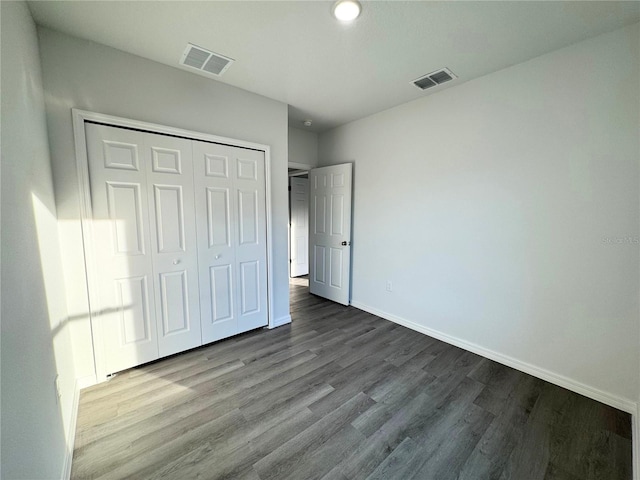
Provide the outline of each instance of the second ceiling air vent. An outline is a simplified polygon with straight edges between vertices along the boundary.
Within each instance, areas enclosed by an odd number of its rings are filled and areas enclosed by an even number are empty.
[[[214,75],[221,76],[235,60],[232,59],[189,43],[182,56],[180,64]]]
[[[423,90],[433,87],[457,78],[457,76],[451,72],[448,68],[444,68],[437,71],[432,72],[417,79],[412,82],[414,85]]]

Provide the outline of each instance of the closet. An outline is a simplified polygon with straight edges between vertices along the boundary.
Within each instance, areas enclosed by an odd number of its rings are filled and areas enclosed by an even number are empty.
[[[267,294],[265,157],[263,151],[88,122],[85,126],[92,216],[94,277],[92,315],[101,323],[93,342],[101,342],[106,373],[112,373],[268,324]]]

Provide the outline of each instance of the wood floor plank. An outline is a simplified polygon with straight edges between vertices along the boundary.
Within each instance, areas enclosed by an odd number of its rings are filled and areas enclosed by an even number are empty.
[[[309,408],[316,413],[320,415],[326,415],[338,408],[354,395],[365,390],[378,379],[385,376],[394,374],[397,368],[392,365],[384,363],[366,362],[366,359],[356,363],[332,376],[326,379],[327,384],[333,387],[334,391],[310,405]]]
[[[267,415],[252,423],[254,429],[251,433],[249,443],[251,449],[255,454],[257,459],[263,458],[285,443],[320,420],[317,416],[307,408],[296,411],[282,410],[275,411],[273,415]],[[250,462],[253,466],[256,461],[251,458]]]
[[[423,434],[419,435],[423,438],[429,438],[427,442],[423,441],[418,443],[421,447],[417,453],[417,457],[422,459],[422,464],[410,475],[404,478],[415,480],[430,478],[442,480],[453,480],[458,478],[460,470],[493,419],[493,415],[471,403],[462,416],[453,411],[448,414],[449,418],[441,422],[428,437]],[[446,429],[442,429],[443,425],[447,425]]]
[[[631,480],[631,422],[630,415],[357,309],[339,305],[309,294],[303,277],[290,285],[292,324],[270,330],[257,330],[116,374],[109,382],[81,391],[72,473],[72,479],[110,479],[359,480],[370,479],[549,480]]]
[[[499,480],[515,480],[520,479],[543,480],[549,465],[550,451],[551,446],[549,429],[542,423],[533,421],[529,421],[523,433],[523,438],[527,441],[521,441],[513,450],[506,463]]]
[[[378,384],[365,392],[377,403],[358,417],[352,422],[353,426],[359,429],[364,435],[368,436],[372,434],[382,427],[396,412],[401,411],[404,405],[410,400],[414,398],[424,390],[425,385],[434,379],[424,371],[418,372],[404,372],[393,377],[386,377],[392,381],[387,381],[382,384]]]
[[[404,405],[396,410],[386,422],[372,434],[368,436],[366,441],[354,453],[335,468],[334,472],[340,472],[348,478],[357,479],[364,479],[374,472],[385,460],[407,437],[406,432],[411,428],[419,429],[430,417],[427,413],[433,408],[433,400],[423,393],[407,400]],[[355,424],[358,418],[367,417],[367,411],[360,414],[351,424]],[[376,408],[375,405],[369,408]],[[386,467],[382,470],[387,471]]]
[[[369,480],[404,479],[409,477],[422,462],[417,453],[419,449],[415,441],[408,437],[399,444],[367,478]]]
[[[262,479],[267,480],[285,478],[295,474],[297,468],[304,469],[306,460],[313,455],[314,451],[329,441],[334,433],[341,431],[344,426],[349,424],[353,418],[370,406],[374,402],[361,391],[335,410],[324,416],[320,420],[277,448],[271,453],[255,463],[254,467]]]
[[[478,478],[483,478],[489,480],[497,480],[500,476],[511,453],[517,444],[521,441],[532,407],[531,399],[537,400],[541,383],[532,377],[522,375],[516,387],[512,389],[508,395],[499,397],[500,409],[488,408],[477,400],[490,388],[486,387],[474,403],[496,416],[461,469],[459,477],[460,480],[472,480]]]
[[[396,446],[395,441],[388,435],[386,431],[380,429],[367,437],[366,441],[361,442],[348,456],[334,466],[321,480],[343,479],[356,480],[363,480],[381,464],[391,453]]]
[[[243,396],[242,412],[247,419],[251,420],[258,416],[271,414],[277,409],[281,408],[290,409],[302,406],[307,407],[334,391],[334,387],[326,383],[327,376],[339,370],[339,366],[333,362],[329,362],[279,387],[268,392],[259,391],[253,401],[246,401],[246,397]]]

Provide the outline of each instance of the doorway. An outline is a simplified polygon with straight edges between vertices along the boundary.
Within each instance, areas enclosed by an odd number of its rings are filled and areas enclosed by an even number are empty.
[[[289,173],[289,278],[296,278],[308,275],[309,271],[308,245],[309,241],[309,183],[307,171],[294,170]]]
[[[305,169],[289,164],[289,259],[290,284],[292,278],[299,278],[306,274],[308,278],[308,289],[310,293],[346,305],[350,305],[351,275],[351,231],[353,163],[346,163]]]

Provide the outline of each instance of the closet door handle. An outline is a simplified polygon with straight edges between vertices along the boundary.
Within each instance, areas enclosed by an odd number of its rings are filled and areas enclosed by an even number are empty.
[[[222,257],[222,255],[220,254],[216,255],[215,254],[215,258],[216,260]]]
[[[173,259],[173,264],[176,265],[177,265],[181,262],[180,261],[179,259],[175,259],[174,261]]]

